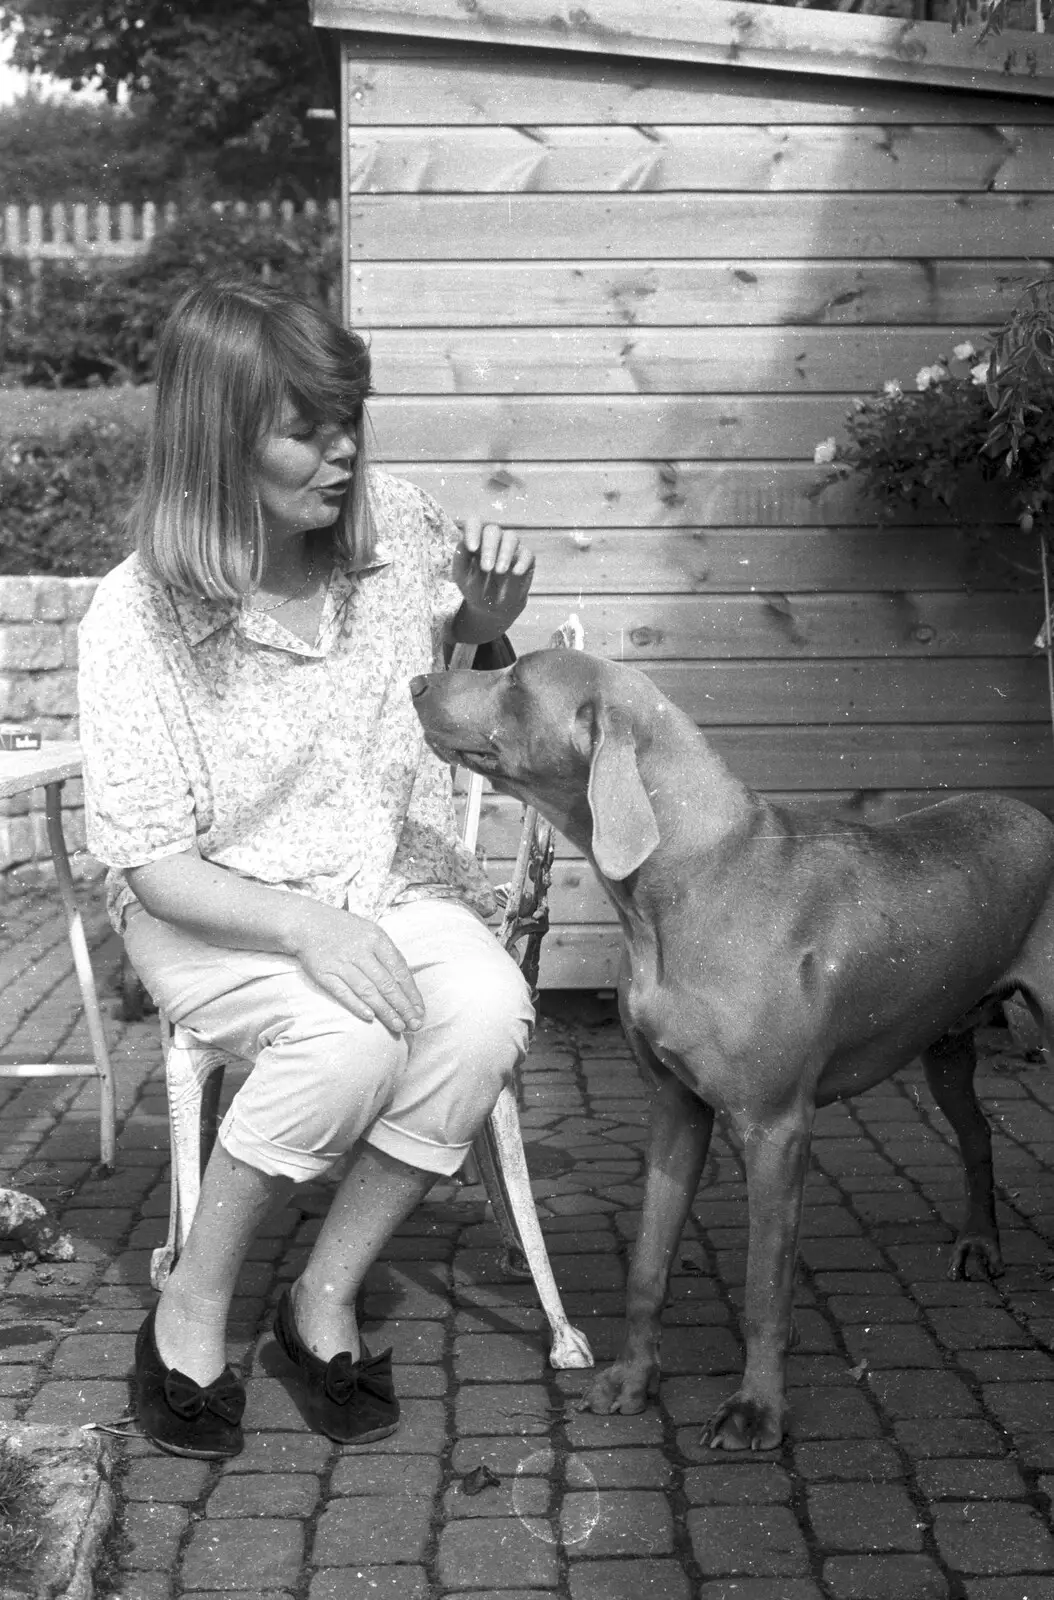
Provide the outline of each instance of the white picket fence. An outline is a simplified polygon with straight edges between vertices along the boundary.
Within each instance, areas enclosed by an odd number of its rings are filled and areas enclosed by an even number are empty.
[[[10,205],[3,208],[0,232],[0,257],[36,262],[67,260],[135,257],[147,249],[158,228],[178,216],[178,208],[172,203],[160,206],[147,202],[143,206],[98,204]],[[268,202],[216,202],[212,208],[218,211],[231,210],[236,216],[255,216],[263,221],[293,222],[298,215],[308,218],[323,216],[336,228],[339,221],[339,201],[332,200],[322,205],[307,200],[300,209],[288,201],[275,205]]]

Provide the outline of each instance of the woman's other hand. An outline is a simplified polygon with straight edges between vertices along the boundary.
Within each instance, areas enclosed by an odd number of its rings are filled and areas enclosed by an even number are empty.
[[[476,622],[492,625],[487,638],[496,637],[507,629],[525,607],[533,578],[535,559],[532,551],[522,543],[516,532],[471,516],[464,524],[462,538],[453,561],[452,578],[464,597],[465,622],[473,629],[470,637],[455,624],[456,637],[478,643]]]
[[[394,1034],[419,1028],[425,1016],[422,998],[403,956],[387,934],[374,921],[320,903],[306,900],[299,910],[294,952],[305,972],[316,984],[363,1021],[378,1020]]]
[[[419,1027],[425,1014],[421,995],[399,950],[376,922],[298,894],[279,890],[202,859],[195,847],[125,871],[129,885],[147,912],[209,943],[229,948],[272,952],[295,958],[314,982],[364,1022],[377,1020],[396,1034]]]

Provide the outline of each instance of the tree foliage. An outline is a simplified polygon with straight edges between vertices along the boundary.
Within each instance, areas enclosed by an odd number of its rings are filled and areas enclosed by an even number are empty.
[[[13,64],[22,70],[49,75],[76,88],[95,87],[114,104],[125,95],[152,135],[179,148],[191,168],[205,153],[217,187],[282,188],[294,198],[336,194],[339,167],[334,124],[307,120],[308,109],[332,104],[331,82],[305,0],[180,0],[0,0],[0,27],[14,34]]]
[[[139,115],[127,108],[72,99],[46,99],[32,91],[0,110],[0,203],[17,205],[85,202],[132,203],[168,198],[179,181],[184,164],[180,152],[155,137]]]

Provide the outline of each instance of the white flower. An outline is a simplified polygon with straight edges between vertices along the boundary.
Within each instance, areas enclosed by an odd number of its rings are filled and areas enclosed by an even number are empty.
[[[939,384],[948,374],[946,368],[942,365],[937,363],[932,365],[920,368],[916,376],[916,386],[919,391],[924,391],[930,387]]]
[[[986,359],[970,369],[970,377],[974,385],[982,385],[987,383],[989,378],[990,364],[990,359]]]
[[[837,458],[837,441],[832,435],[815,446],[813,459],[815,465],[823,465],[832,463]]]
[[[952,353],[953,359],[964,362],[969,361],[977,355],[977,350],[968,340],[954,347]]]
[[[897,398],[901,396],[903,392],[901,383],[896,379],[886,381],[883,385],[883,393],[887,396],[893,398]]]

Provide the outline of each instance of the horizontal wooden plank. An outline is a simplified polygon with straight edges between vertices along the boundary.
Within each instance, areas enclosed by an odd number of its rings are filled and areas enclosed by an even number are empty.
[[[757,527],[844,527],[884,525],[882,514],[847,480],[816,496],[817,468],[799,463],[689,463],[674,461],[653,463],[537,464],[389,463],[392,471],[413,480],[437,498],[456,519],[477,513],[518,528]],[[899,521],[921,523],[943,519],[906,506]]]
[[[773,802],[800,807],[821,826],[823,816],[830,814],[853,821],[881,824],[941,801],[956,793],[973,792],[971,785],[964,789],[946,787],[929,789],[862,788],[855,790],[834,789],[824,792],[804,789],[793,792],[765,790],[763,785],[753,786]],[[487,857],[487,869],[493,882],[501,884],[511,880],[523,809],[511,799],[489,793],[484,796],[480,838]],[[997,785],[999,791],[1032,805],[1047,815],[1054,816],[1054,788],[1043,786],[1019,788]],[[558,871],[566,866],[584,883],[593,872],[587,861],[558,833],[555,839],[555,854]],[[559,909],[566,920],[574,922],[586,920],[564,903]]]
[[[819,791],[874,790],[1039,790],[1049,793],[1053,760],[1050,722],[1038,723],[875,724],[842,726],[838,724],[714,727],[706,732],[710,744],[740,782],[761,792],[814,795]],[[482,828],[480,841],[489,853],[494,850]]]
[[[1037,654],[1033,657],[924,658],[891,656],[866,659],[746,660],[651,661],[638,663],[655,686],[705,731],[748,724],[761,727],[801,724],[860,726],[882,723],[917,724],[1039,723],[1049,729],[1050,715],[1045,659]]]
[[[1030,597],[1013,594],[904,593],[814,595],[778,593],[728,596],[583,596],[575,605],[591,653],[634,664],[662,660],[792,660],[852,657],[898,657],[1031,656],[1041,610]],[[567,597],[533,597],[511,634],[517,651],[542,648],[569,612]]]
[[[408,261],[368,262],[355,255],[349,260],[347,299],[351,323],[362,328],[576,328],[586,323],[621,330],[635,342],[644,328],[685,328],[689,353],[693,330],[787,325],[795,328],[915,325],[992,327],[1002,321],[1026,285],[1054,268],[1054,260],[989,259],[876,261],[761,261],[748,250],[738,260],[610,263],[588,259],[586,242],[580,238],[581,258],[575,261],[424,262],[415,246]]]
[[[716,396],[686,393],[674,396],[539,396],[379,397],[370,403],[371,418],[380,455],[408,461],[453,460],[487,462],[642,460],[812,460],[817,442],[843,432],[847,406],[845,396]]]
[[[924,659],[889,655],[874,659],[845,659],[784,662],[758,661],[705,661],[700,663],[650,664],[647,674],[664,694],[705,729],[746,723],[769,726],[791,723],[816,724],[1038,722],[1049,728],[1050,714],[1045,660],[1041,657]]]
[[[1047,189],[1054,156],[1054,128],[1005,123],[973,127],[859,124],[785,126],[646,124],[616,127],[543,124],[481,128],[349,127],[347,183],[355,194],[680,191],[774,192],[867,190],[873,192],[1018,192]]]
[[[512,50],[528,46],[606,56],[728,64],[738,67],[954,88],[994,89],[1002,93],[1050,98],[1054,91],[1054,48],[1044,35],[1010,32],[981,42],[975,29],[953,33],[945,24],[907,23],[900,19],[760,8],[733,0],[668,0],[644,14],[638,0],[605,0],[591,11],[568,0],[503,0],[500,12],[449,0],[312,0],[312,20],[324,27],[456,42],[463,47],[490,41]]]
[[[543,117],[550,123],[591,124],[692,123],[781,125],[851,123],[984,125],[1007,121],[1009,109],[1004,96],[867,82],[787,75],[704,64],[692,65],[625,59],[618,62],[564,52],[518,49],[513,71],[506,51],[481,44],[467,52],[437,41],[373,38],[346,33],[341,36],[348,83],[346,122],[350,125],[454,125],[533,124]],[[1013,102],[1013,121],[1047,125],[1054,121],[1054,107],[1047,101],[1026,96]]]
[[[919,328],[838,327],[738,328],[732,348],[727,329],[702,327],[610,329],[601,327],[502,329],[487,326],[440,332],[429,337],[407,327],[370,329],[374,385],[380,395],[539,394],[795,393],[867,394],[892,377],[911,387],[918,371],[966,340],[980,346],[987,328],[960,324],[953,329],[932,325]]]
[[[418,195],[382,196],[350,195],[347,204],[348,243],[352,260],[474,260],[599,258],[653,261],[659,258],[859,259],[979,256],[1022,257],[1046,251],[1054,228],[1054,195],[950,194],[921,198],[913,195],[852,193],[679,195],[624,193],[616,195],[503,194],[491,196]]]
[[[539,974],[539,987],[542,991],[564,989],[611,989],[616,985],[623,943],[617,929],[611,925],[589,926],[566,925],[552,928],[542,943]]]
[[[951,527],[929,526],[854,530],[618,529],[532,530],[529,541],[537,557],[536,589],[548,594],[657,593],[734,593],[754,590],[833,591],[949,590],[953,588],[1037,590],[1040,558],[1034,536],[1003,528],[982,539]],[[1028,602],[1040,614],[1038,594]]]

